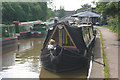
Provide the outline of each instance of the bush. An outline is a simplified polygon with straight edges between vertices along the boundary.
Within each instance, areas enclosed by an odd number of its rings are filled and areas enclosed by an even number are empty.
[[[111,26],[111,30],[115,32],[118,32],[118,18],[117,17],[115,18],[110,19],[109,25]]]
[[[103,25],[103,26],[108,28],[114,32],[119,34],[117,35],[120,35],[120,33],[118,27],[118,18],[117,17],[115,18],[110,19],[109,23],[107,24],[109,25]]]
[[[109,29],[113,31],[111,32],[114,32],[118,34],[118,40],[120,40],[120,25],[119,27],[120,23],[119,22],[120,20],[116,17],[111,19],[110,20],[108,24],[109,25],[103,25],[103,27],[109,28]]]

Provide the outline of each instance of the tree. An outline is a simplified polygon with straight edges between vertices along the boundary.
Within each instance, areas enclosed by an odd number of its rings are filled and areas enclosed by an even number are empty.
[[[10,3],[3,3],[2,6],[2,21],[8,23],[9,24],[13,19],[14,21],[14,16],[13,18],[15,10],[14,9]]]
[[[85,10],[92,7],[90,6],[92,5],[86,4],[80,6],[83,7],[79,9],[81,10]]]
[[[26,15],[25,15],[25,12],[21,6],[20,3],[16,2],[15,3],[10,3],[13,9],[14,9],[14,11],[13,14],[9,14],[12,15],[10,18],[13,17],[13,20],[10,21],[14,21],[17,20],[18,21],[19,20],[19,21],[24,21]],[[7,15],[10,12],[8,11]],[[13,14],[14,14],[14,15]]]
[[[48,14],[47,10],[48,11],[47,3],[45,2],[41,2],[43,3],[39,2],[39,6],[40,5],[42,10],[41,14],[41,18],[40,19],[45,21],[47,18]]]
[[[13,21],[17,21],[16,20],[21,22],[30,21],[37,20],[41,20],[45,21],[47,19],[52,15],[50,15],[51,13],[51,8],[50,10],[47,6],[47,2],[16,2],[12,3],[12,2],[7,3],[9,2],[5,2],[3,3],[2,4],[2,23],[4,24],[8,24],[9,22],[9,24],[13,22]]]
[[[65,16],[65,12],[64,7],[60,6],[60,10],[58,10],[58,17],[61,18],[64,16]]]
[[[119,6],[118,2],[97,2],[96,5],[96,10],[95,11],[100,14],[103,14],[100,16],[104,19],[102,19],[102,23],[104,26],[105,22],[104,24],[103,22],[107,21],[108,25],[110,26],[113,31],[118,31],[118,27],[120,30],[120,27],[117,25],[120,25],[120,23],[118,22],[120,19],[119,15],[120,11],[118,11],[118,7],[120,7],[120,4]],[[119,33],[120,35],[120,32]]]
[[[31,8],[29,7],[34,3],[25,2],[27,3],[22,2],[18,4],[20,4],[20,5],[23,9],[25,13],[24,16],[24,20],[22,21],[27,21],[31,20],[31,14],[32,16],[31,12]]]
[[[116,2],[97,2],[96,5],[96,10],[95,11],[100,14],[103,14],[114,17],[114,16],[118,14],[118,3]]]

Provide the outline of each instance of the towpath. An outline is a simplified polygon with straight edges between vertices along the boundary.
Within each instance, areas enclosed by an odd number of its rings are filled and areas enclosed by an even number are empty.
[[[97,25],[97,28],[99,28],[101,31],[103,39],[103,45],[106,55],[108,63],[109,70],[110,78],[118,78],[118,58],[120,55],[118,55],[118,51],[119,45],[118,45],[120,42],[119,40],[118,42],[118,36],[114,33],[108,29],[103,27],[99,27]],[[120,64],[119,65],[120,67]],[[119,77],[120,79],[120,76]]]

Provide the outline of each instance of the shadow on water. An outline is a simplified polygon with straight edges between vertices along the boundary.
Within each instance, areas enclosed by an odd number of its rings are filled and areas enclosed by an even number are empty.
[[[83,67],[83,68],[75,70],[64,72],[58,73],[54,73],[43,68],[41,69],[40,78],[40,79],[44,79],[43,80],[47,78],[51,79],[54,78],[59,79],[59,78],[63,79],[76,78],[80,78],[78,79],[82,78],[86,79],[87,77],[88,72],[87,69],[88,71],[87,67]]]

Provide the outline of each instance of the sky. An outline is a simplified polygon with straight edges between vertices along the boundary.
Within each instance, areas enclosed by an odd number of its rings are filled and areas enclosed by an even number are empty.
[[[59,7],[62,6],[63,6],[65,10],[69,11],[76,10],[82,7],[80,6],[87,3],[92,5],[92,7],[94,7],[96,6],[91,3],[91,2],[96,0],[53,0],[53,5],[56,6],[56,10],[61,8]]]

